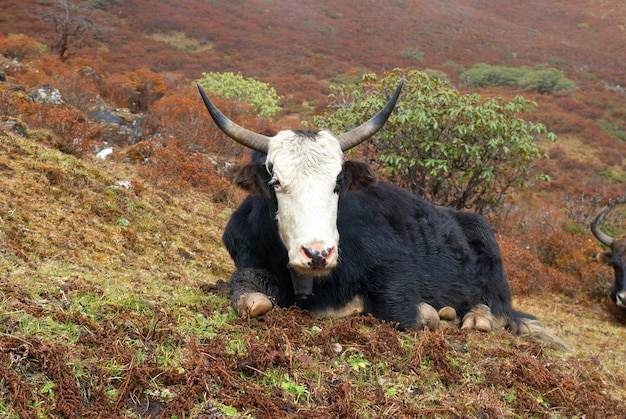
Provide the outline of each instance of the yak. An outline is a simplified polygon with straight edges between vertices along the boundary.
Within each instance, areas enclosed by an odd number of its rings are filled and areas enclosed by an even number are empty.
[[[232,215],[225,228],[222,239],[237,268],[229,280],[233,306],[240,316],[261,316],[274,306],[287,307],[294,305],[322,316],[336,317],[354,314],[370,314],[379,319],[397,324],[400,329],[434,327],[444,324],[460,324],[465,328],[490,330],[504,327],[530,340],[541,342],[558,349],[569,349],[568,345],[532,316],[512,308],[511,293],[503,268],[501,255],[494,234],[484,218],[477,214],[435,205],[393,184],[377,180],[374,170],[365,163],[344,160],[344,152],[367,140],[383,126],[392,112],[403,86],[401,81],[387,104],[372,118],[358,127],[336,136],[325,130],[317,132],[284,130],[271,137],[250,131],[228,119],[211,101],[199,84],[200,94],[213,121],[226,135],[257,153],[251,162],[243,167],[234,182],[249,193]]]
[[[597,212],[590,222],[590,229],[592,233],[597,239],[601,243],[609,248],[609,252],[602,252],[598,254],[597,258],[599,262],[607,265],[613,268],[615,273],[615,278],[609,296],[617,308],[621,311],[623,315],[626,315],[626,235],[619,238],[613,238],[600,229],[599,224],[613,208],[613,206],[606,206]],[[623,201],[617,200],[616,203],[624,203],[626,200]]]

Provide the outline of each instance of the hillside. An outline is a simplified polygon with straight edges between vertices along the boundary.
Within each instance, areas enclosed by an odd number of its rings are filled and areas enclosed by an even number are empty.
[[[4,0],[0,12],[0,417],[310,417],[619,417],[626,408],[624,314],[614,312],[606,300],[614,272],[594,260],[600,246],[588,231],[588,219],[603,205],[626,191],[626,3],[621,0],[522,1],[454,0],[437,2],[411,1],[185,0],[87,1],[89,21],[99,27],[98,38],[76,38],[63,59],[43,46],[55,32],[36,13],[53,10],[65,0],[28,1]],[[270,83],[282,97],[283,110],[273,122],[254,116],[247,105],[216,98],[217,105],[242,125],[261,132],[300,127],[300,121],[324,110],[330,83],[355,83],[365,71],[380,73],[398,66],[443,71],[461,91],[506,98],[520,94],[540,105],[524,117],[543,123],[560,138],[555,144],[541,144],[552,159],[538,162],[535,168],[551,175],[552,183],[539,183],[507,204],[503,218],[493,221],[517,307],[535,315],[575,348],[571,354],[552,351],[502,332],[487,335],[459,330],[398,332],[393,326],[367,317],[324,321],[294,309],[275,310],[263,320],[236,319],[223,286],[234,267],[219,238],[229,216],[244,195],[230,184],[233,171],[248,154],[218,132],[208,117],[191,82],[207,71],[232,71]],[[557,68],[577,85],[576,91],[541,94],[510,87],[469,89],[459,74],[479,62],[501,65]],[[605,223],[615,236],[626,231],[625,211],[618,208]],[[113,153],[105,160],[94,156],[107,146]]]
[[[386,68],[414,66],[444,69],[444,63],[455,63],[468,67],[480,62],[532,66],[556,59],[565,66],[573,78],[585,72],[594,74],[599,82],[626,86],[626,71],[621,64],[625,51],[624,40],[626,5],[618,0],[593,1],[587,0],[539,2],[524,0],[513,3],[482,0],[455,0],[436,3],[425,1],[325,1],[303,3],[296,0],[209,2],[194,0],[175,2],[139,0],[131,2],[102,1],[102,20],[109,30],[106,46],[93,45],[92,49],[116,70],[129,71],[145,65],[158,72],[180,71],[192,79],[203,71],[239,71],[270,82],[283,94],[296,91],[306,78],[320,82],[344,73],[361,69],[378,72]],[[38,3],[5,1],[0,21],[4,33],[19,33],[34,35],[46,27],[33,15]],[[167,38],[155,38],[155,34],[171,34],[183,32],[188,40],[196,40],[199,44],[167,42]],[[401,54],[411,49],[420,50],[420,57]]]

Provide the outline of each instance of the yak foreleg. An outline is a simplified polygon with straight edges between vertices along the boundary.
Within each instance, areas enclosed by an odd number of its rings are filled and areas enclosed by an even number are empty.
[[[234,309],[240,317],[252,318],[261,316],[267,313],[275,304],[279,297],[279,288],[273,275],[262,269],[246,268],[236,270],[232,275],[229,282],[232,292],[231,299],[231,303]]]

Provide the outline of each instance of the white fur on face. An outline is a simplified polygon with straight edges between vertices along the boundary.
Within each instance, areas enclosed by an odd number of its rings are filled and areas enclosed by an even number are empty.
[[[280,237],[288,251],[290,266],[303,274],[314,275],[323,275],[336,265],[339,236],[336,224],[337,218],[338,195],[335,191],[337,177],[342,169],[343,153],[337,139],[327,131],[321,131],[314,139],[291,131],[282,131],[270,139],[267,160],[267,168],[272,168],[274,181],[279,181],[275,188],[278,205],[277,218]],[[302,252],[303,247],[318,249],[334,249],[325,267],[311,270]]]

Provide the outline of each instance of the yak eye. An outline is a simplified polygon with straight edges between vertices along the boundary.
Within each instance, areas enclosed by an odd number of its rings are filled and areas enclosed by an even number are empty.
[[[268,187],[269,186],[275,190],[279,190],[281,187],[280,181],[279,181],[277,177],[273,176],[268,183]]]

